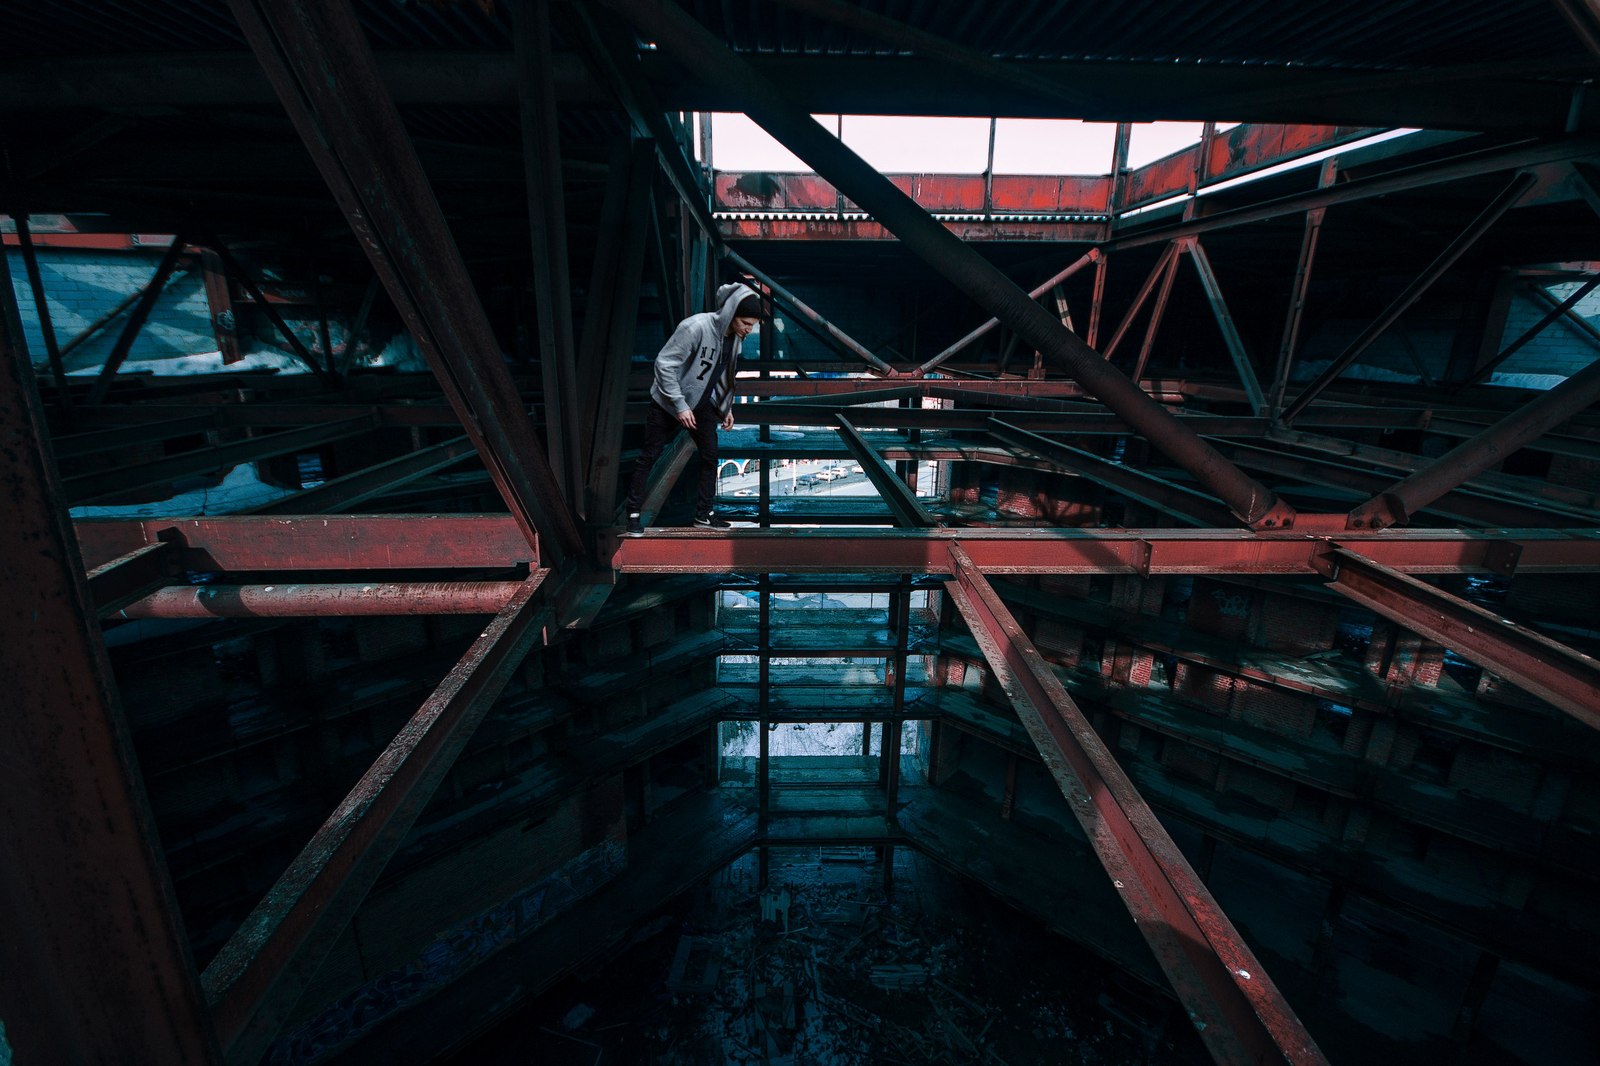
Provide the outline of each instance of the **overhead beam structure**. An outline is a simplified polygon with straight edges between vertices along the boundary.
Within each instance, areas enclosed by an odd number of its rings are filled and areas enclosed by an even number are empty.
[[[303,0],[229,0],[240,27],[388,293],[528,540],[540,539],[543,553],[553,565],[582,552],[574,515],[527,418],[477,294],[348,1],[313,3]]]
[[[747,114],[894,233],[911,250],[1035,348],[1060,362],[1076,380],[1222,500],[1240,521],[1257,529],[1292,525],[1294,510],[1263,485],[1241,472],[1063,326],[998,269],[940,225],[915,202],[792,103],[783,93],[674,4],[641,0],[608,0],[668,53],[745,98]]]
[[[945,586],[1085,834],[1207,1048],[1219,1064],[1320,1063],[1327,1061],[1250,949],[987,580],[959,543],[949,543],[953,579]]]

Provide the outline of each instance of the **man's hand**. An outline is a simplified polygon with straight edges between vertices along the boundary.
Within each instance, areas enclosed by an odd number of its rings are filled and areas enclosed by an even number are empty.
[[[730,430],[735,423],[734,414],[731,411],[723,417],[721,424],[721,429],[725,431]]]
[[[696,420],[692,410],[685,410],[687,411],[678,412],[675,417],[679,424],[685,428],[692,431],[696,428]]]

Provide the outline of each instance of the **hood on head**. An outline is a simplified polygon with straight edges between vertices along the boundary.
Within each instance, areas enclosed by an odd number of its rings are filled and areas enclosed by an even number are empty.
[[[717,337],[725,336],[730,327],[739,303],[748,296],[760,296],[753,289],[742,283],[729,283],[718,288],[715,292]]]

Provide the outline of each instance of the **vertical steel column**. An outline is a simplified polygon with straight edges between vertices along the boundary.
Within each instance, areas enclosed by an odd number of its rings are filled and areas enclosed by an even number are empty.
[[[108,393],[122,364],[159,298],[182,253],[184,242],[183,234],[176,234],[171,245],[161,259],[151,280],[144,288],[112,350],[90,390],[85,402],[89,406],[99,405]]]
[[[1412,515],[1470,479],[1508,458],[1511,454],[1600,400],[1600,358],[1537,398],[1349,512],[1347,527],[1380,529],[1407,522]]]
[[[953,577],[945,586],[1117,889],[1207,1048],[1220,1063],[1322,1063],[1326,1060],[1263,968],[1011,614],[959,544],[949,544]]]
[[[771,583],[769,574],[764,573],[758,579],[758,761],[756,778],[758,810],[758,831],[765,831],[770,819],[769,715],[770,707],[771,610]],[[766,848],[763,848],[763,868],[765,865]]]
[[[0,920],[0,1023],[18,1063],[85,1062],[212,1063],[218,1056],[131,743],[102,646],[77,544],[58,485],[34,375],[22,338],[9,271],[0,254],[0,442],[0,469],[10,517],[0,527],[0,668],[6,679],[3,781],[0,790]]]
[[[537,537],[542,559],[557,565],[583,551],[576,523],[528,419],[526,407],[512,381],[475,289],[348,0],[230,0],[230,9],[285,109],[479,453],[495,484],[531,544]]]
[[[568,499],[578,507],[583,483],[580,435],[583,427],[579,398],[571,298],[563,180],[554,84],[549,0],[517,0],[512,5],[513,36],[517,67],[517,88],[530,232],[539,357],[543,378],[547,445],[551,468],[563,484]]]
[[[609,523],[616,504],[628,385],[639,307],[650,202],[653,190],[655,146],[649,140],[637,140],[629,146],[626,165],[620,166],[622,188],[617,232],[601,234],[604,241],[615,244],[611,254],[603,257],[608,263],[609,282],[604,300],[591,300],[586,312],[582,385],[589,413],[588,429],[584,437],[586,474],[582,491],[590,523],[602,525]]]
[[[993,191],[994,157],[997,128],[997,117],[990,117],[987,152],[984,174],[984,190],[983,213],[986,217],[992,216],[993,210]]]
[[[1325,207],[1315,207],[1307,212],[1301,246],[1269,401],[1269,412],[1274,418],[1281,410],[1297,346],[1321,229],[1326,211]],[[1338,171],[1335,158],[1325,161],[1319,174],[1319,187],[1325,188],[1333,184]]]
[[[57,395],[57,403],[61,406],[67,425],[72,425],[73,405],[69,391],[62,358],[52,321],[27,215],[18,212],[13,218],[26,271]]]
[[[1350,366],[1466,252],[1504,213],[1512,208],[1533,185],[1536,179],[1532,173],[1518,173],[1484,209],[1406,288],[1293,402],[1283,413],[1282,422],[1290,423]]]
[[[786,95],[680,8],[665,0],[607,0],[608,5],[624,11],[662,51],[694,69],[709,82],[745,101],[746,113],[893,233],[912,251],[1037,349],[1058,360],[1084,388],[1128,422],[1131,428],[1221,498],[1242,522],[1261,529],[1292,525],[1294,510],[1263,485],[1247,475],[1058,322],[988,260],[961,241],[908,196],[787,99]]]

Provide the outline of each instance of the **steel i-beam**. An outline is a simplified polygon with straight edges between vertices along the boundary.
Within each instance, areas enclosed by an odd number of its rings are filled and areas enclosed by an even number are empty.
[[[1206,1046],[1219,1063],[1323,1063],[1325,1058],[1261,965],[984,576],[957,543],[949,545],[953,579],[945,586],[1051,773]]]
[[[0,951],[1,1054],[20,1062],[211,1064],[218,1058],[175,899],[100,636],[80,556],[55,474],[33,368],[23,345],[4,254],[0,256],[0,482],[5,485],[8,518],[0,526],[0,671],[5,679],[3,750],[0,759]]]
[[[1232,464],[1080,340],[991,263],[954,236],[909,197],[796,106],[780,90],[680,8],[664,0],[606,0],[624,13],[663,51],[747,101],[745,112],[892,232],[912,251],[1019,335],[1031,347],[1059,361],[1090,392],[1134,426],[1138,432],[1220,498],[1241,521],[1258,529],[1292,525],[1294,509]]]
[[[1320,559],[1317,566],[1332,588],[1381,615],[1452,650],[1547,701],[1592,728],[1600,728],[1600,662],[1421,581],[1381,565],[1351,550],[1334,549]]]
[[[206,969],[201,980],[228,1063],[257,1063],[272,1041],[294,1005],[478,725],[549,621],[551,599],[538,593],[548,571],[534,571],[409,722],[399,732]]]

